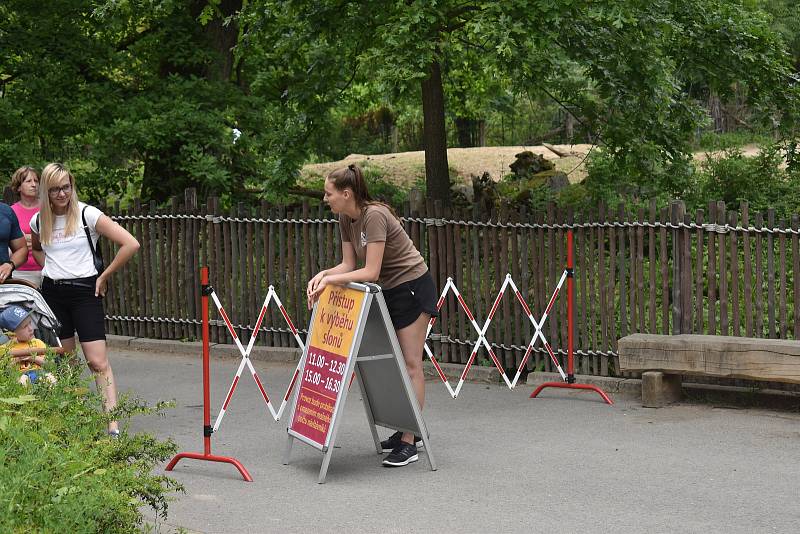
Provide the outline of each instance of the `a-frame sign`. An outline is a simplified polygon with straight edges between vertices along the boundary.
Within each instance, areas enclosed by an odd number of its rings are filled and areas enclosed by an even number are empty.
[[[293,441],[297,439],[321,451],[324,455],[318,481],[324,484],[334,445],[338,425],[349,389],[350,378],[355,373],[360,388],[377,453],[382,453],[376,425],[421,436],[431,469],[436,470],[427,432],[415,394],[408,376],[401,350],[380,287],[376,285],[351,283],[346,286],[327,286],[314,306],[309,333],[303,355],[300,378],[294,396],[288,421],[288,440],[284,464],[289,463]]]

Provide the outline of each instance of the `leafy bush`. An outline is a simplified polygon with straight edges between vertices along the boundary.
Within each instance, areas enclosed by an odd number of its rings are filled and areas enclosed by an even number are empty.
[[[413,187],[420,188],[420,186],[424,188],[424,180],[421,184],[418,179],[411,187],[398,185],[383,176],[381,169],[377,166],[371,165],[367,162],[359,162],[370,196],[374,199],[385,203],[391,206],[400,214],[402,214],[403,204],[408,198],[408,192]],[[303,188],[313,191],[323,191],[325,178],[326,177],[317,175],[303,180]]]
[[[769,208],[774,208],[778,217],[787,217],[795,213],[800,202],[800,175],[788,171],[783,167],[784,156],[778,145],[764,146],[756,156],[746,156],[738,149],[727,149],[718,157],[711,157],[703,163],[697,177],[697,186],[694,194],[688,198],[690,208],[704,208],[707,200],[724,200],[728,209],[737,210],[741,201],[748,201],[751,212],[764,211]]]
[[[629,151],[612,155],[604,151],[595,151],[589,157],[587,163],[588,176],[584,181],[586,193],[594,204],[603,202],[612,207],[621,202],[633,206],[646,205],[653,197],[661,204],[675,198],[682,198],[689,189],[694,171],[691,161],[687,159],[677,158],[669,160],[661,154],[658,147],[653,145],[631,147]]]
[[[148,408],[144,403],[123,398],[113,414],[102,414],[100,397],[87,387],[78,366],[64,365],[51,369],[59,378],[56,385],[41,382],[27,389],[17,383],[18,372],[9,365],[0,369],[0,510],[0,532],[139,532],[143,523],[141,505],[151,506],[160,517],[167,518],[167,492],[183,489],[174,480],[152,473],[153,468],[175,452],[174,442],[161,442],[147,434],[131,435],[123,432],[119,439],[110,439],[106,433],[106,425],[111,416],[123,422],[134,415],[160,412],[164,405]]]
[[[750,144],[766,145],[770,143],[770,139],[767,135],[762,135],[748,131],[739,131],[719,133],[707,131],[701,133],[696,140],[694,148],[697,150],[724,150],[739,147]]]

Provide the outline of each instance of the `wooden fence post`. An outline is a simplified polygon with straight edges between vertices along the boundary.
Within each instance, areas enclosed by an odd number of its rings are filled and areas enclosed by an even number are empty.
[[[679,228],[671,228],[672,240],[672,260],[673,264],[672,273],[672,334],[678,334],[682,333],[683,320],[682,299],[681,291],[683,286],[682,278],[683,270],[683,231]],[[685,204],[681,201],[673,201],[671,204],[671,216],[670,220],[673,225],[679,225],[684,221],[685,209]]]

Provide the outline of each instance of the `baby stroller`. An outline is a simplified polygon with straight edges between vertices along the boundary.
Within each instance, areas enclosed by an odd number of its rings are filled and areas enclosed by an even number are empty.
[[[11,305],[21,306],[32,311],[31,317],[34,325],[35,337],[41,340],[49,347],[62,347],[58,335],[61,326],[58,320],[38,290],[31,284],[26,281],[10,278],[0,285],[0,311]],[[59,349],[54,352],[64,352]]]

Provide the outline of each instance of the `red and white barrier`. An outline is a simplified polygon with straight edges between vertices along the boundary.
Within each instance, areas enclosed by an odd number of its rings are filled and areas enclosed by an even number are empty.
[[[516,384],[529,358],[535,344],[537,338],[541,338],[544,346],[557,369],[563,380],[567,380],[567,376],[564,372],[554,353],[553,349],[543,334],[543,326],[549,315],[565,280],[568,274],[565,269],[550,299],[547,307],[544,313],[538,322],[537,322],[521,294],[508,273],[504,285],[509,284],[514,290],[518,300],[523,307],[529,319],[534,326],[534,334],[530,342],[527,347],[526,352],[513,380],[511,385],[512,389]]]
[[[478,334],[478,338],[475,344],[457,385],[454,390],[442,369],[426,342],[424,349],[435,368],[440,378],[454,399],[458,396],[468,373],[482,344],[486,349],[491,359],[499,371],[509,389],[514,388],[538,338],[541,339],[550,357],[563,379],[567,378],[551,346],[545,337],[543,331],[543,326],[551,311],[563,284],[567,277],[566,269],[560,279],[549,301],[546,309],[539,321],[536,320],[509,273],[507,274],[485,322],[481,328],[477,323],[472,313],[451,277],[449,277],[437,303],[437,311],[441,309],[448,291],[453,291],[462,309],[467,316],[472,326]],[[510,380],[485,335],[504,295],[509,284],[529,319],[534,326],[534,334],[528,346],[524,357],[513,380]],[[426,334],[427,339],[437,319],[431,317]]]
[[[210,422],[210,348],[208,298],[209,294],[213,292],[213,288],[209,285],[208,276],[208,267],[201,267],[201,311],[203,388],[203,435],[204,449],[203,453],[189,452],[182,452],[174,456],[165,468],[166,471],[172,471],[179,461],[183,459],[191,459],[231,464],[236,467],[245,481],[252,482],[253,480],[246,468],[236,459],[232,457],[216,455],[212,453],[211,437],[213,432]]]
[[[225,323],[227,328],[242,356],[242,359],[217,417],[213,426],[214,433],[218,430],[241,376],[245,366],[247,366],[255,381],[273,419],[279,421],[290,396],[303,362],[301,358],[294,372],[288,388],[277,411],[275,410],[263,385],[249,357],[270,302],[274,300],[287,324],[291,330],[301,350],[304,351],[305,346],[297,330],[286,311],[272,285],[270,285],[259,315],[246,349],[242,344],[228,316],[215,293],[211,291],[210,295]]]

